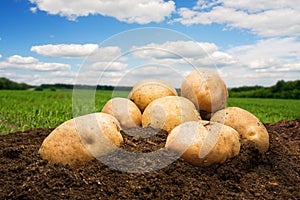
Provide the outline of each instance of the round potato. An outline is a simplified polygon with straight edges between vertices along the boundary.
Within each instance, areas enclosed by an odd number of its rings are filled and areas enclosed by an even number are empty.
[[[225,108],[228,98],[228,91],[226,85],[219,75],[208,69],[197,69],[191,72],[190,72],[182,84],[181,89],[181,96],[185,97],[191,100],[195,104],[196,108],[200,110],[201,117],[204,119],[209,119],[212,113],[218,110]]]
[[[263,153],[267,151],[269,147],[269,135],[267,130],[260,120],[255,116],[251,113],[241,108],[237,107],[228,107],[228,108],[221,110],[217,112],[212,116],[211,121],[218,122],[231,127],[238,131],[242,138],[247,139],[245,140],[253,141],[260,152]]]
[[[166,96],[168,97],[163,97],[155,100],[148,105],[144,111],[142,118],[142,126],[144,127],[149,126],[166,130],[169,133],[173,128],[182,123],[188,121],[195,121],[201,119],[199,114],[193,103],[187,99],[183,97],[175,96]]]
[[[112,98],[105,104],[101,112],[109,114],[113,116],[119,121],[122,128],[128,128],[138,126],[142,125],[141,124],[142,114],[138,107],[130,100],[126,98]]]
[[[218,163],[224,163],[228,159],[238,155],[240,148],[239,135],[237,131],[232,128],[215,122],[203,121],[192,121],[188,122],[185,122],[174,128],[168,136],[166,143],[166,148],[174,152],[179,154],[183,159],[193,165],[204,167],[212,165]]]
[[[143,113],[144,110],[147,106],[149,104],[154,100],[162,97],[169,96],[177,96],[177,92],[174,87],[169,84],[166,82],[160,80],[154,79],[147,79],[140,81],[134,85],[128,96],[128,98],[134,102],[139,108]]]
[[[77,167],[96,158],[104,155],[114,150],[123,143],[123,139],[119,129],[121,129],[118,121],[113,116],[103,113],[94,113],[74,118],[65,122],[52,131],[48,137],[43,142],[39,150],[40,155],[51,162],[57,163],[68,164],[73,167]]]

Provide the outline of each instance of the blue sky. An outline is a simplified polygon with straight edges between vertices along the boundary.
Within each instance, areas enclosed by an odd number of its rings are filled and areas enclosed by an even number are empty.
[[[178,87],[184,78],[192,69],[204,67],[212,69],[220,75],[229,87],[248,85],[273,85],[279,80],[295,80],[300,78],[300,5],[291,0],[257,0],[253,1],[237,0],[199,0],[177,1],[149,0],[10,0],[2,0],[0,10],[0,77],[6,77],[18,82],[24,82],[35,85],[46,83],[76,83],[122,85],[132,85],[138,80],[151,77],[165,80]]]

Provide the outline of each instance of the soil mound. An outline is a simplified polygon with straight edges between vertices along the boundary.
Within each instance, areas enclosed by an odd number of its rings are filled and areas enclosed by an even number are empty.
[[[270,150],[265,154],[260,154],[251,143],[243,144],[239,155],[223,164],[205,168],[194,167],[180,159],[165,167],[156,171],[141,173],[128,173],[115,170],[96,160],[77,169],[73,169],[68,166],[50,163],[42,159],[37,152],[44,139],[53,129],[37,129],[0,136],[0,199],[133,199],[264,199],[300,199],[300,119],[291,121],[281,121],[276,123],[264,124],[270,133]],[[164,146],[167,133],[150,128],[132,128],[122,132],[125,142],[122,148],[127,151],[143,153],[156,151]],[[141,132],[149,134],[149,138],[139,138]]]

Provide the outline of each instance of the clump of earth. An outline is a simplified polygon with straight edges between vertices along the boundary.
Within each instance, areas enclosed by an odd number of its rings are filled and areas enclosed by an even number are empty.
[[[295,120],[264,124],[269,132],[270,140],[270,149],[264,154],[259,153],[252,143],[243,143],[239,155],[221,164],[205,167],[196,167],[180,159],[161,169],[149,172],[137,173],[131,173],[115,170],[99,161],[95,160],[76,169],[59,164],[54,164],[42,159],[38,151],[44,139],[50,134],[53,129],[34,129],[23,132],[18,132],[0,136],[0,199],[202,199],[206,198],[217,199],[300,199],[300,119]],[[168,132],[147,127],[143,128],[137,127],[123,130],[124,144],[120,147],[128,152],[145,153],[156,151],[164,147]],[[142,138],[138,135],[150,135]],[[134,162],[128,164],[135,166]]]

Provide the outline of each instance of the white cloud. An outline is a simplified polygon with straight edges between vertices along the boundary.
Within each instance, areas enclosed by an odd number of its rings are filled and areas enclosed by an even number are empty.
[[[9,70],[14,69],[22,70],[37,71],[49,71],[64,70],[68,70],[72,67],[70,65],[61,63],[57,63],[53,62],[53,63],[42,62],[32,57],[23,57],[19,55],[14,55],[9,57],[4,61],[0,62],[0,69],[5,69]]]
[[[132,86],[139,81],[145,79],[152,78],[162,80],[167,82],[175,87],[180,87],[185,77],[186,73],[175,69],[171,67],[154,66],[148,65],[150,66],[141,66],[137,68],[131,70],[127,72],[127,74],[122,77],[119,82],[120,85],[125,85]]]
[[[293,70],[292,66],[298,66],[292,64],[300,62],[300,41],[292,37],[288,38],[275,38],[260,40],[255,44],[251,45],[245,45],[231,48],[226,52],[238,58],[240,63],[249,67],[249,68],[256,69],[273,67],[280,68],[287,64],[291,66],[290,70]]]
[[[126,86],[133,86],[137,82],[144,79],[149,78],[153,78],[157,79],[164,80],[177,87],[180,87],[182,81],[187,73],[174,69],[170,67],[154,66],[148,65],[146,66],[140,66],[129,68],[125,68],[121,70],[115,69],[117,70],[85,70],[80,72],[76,78],[76,83],[94,85],[98,84],[103,85]]]
[[[162,44],[152,43],[149,44],[141,47],[134,46],[131,50],[132,51],[134,55],[141,57],[150,57],[159,59],[172,58],[186,58],[203,57],[217,50],[218,48],[215,44],[211,43],[203,43],[191,41],[166,41],[166,42]]]
[[[219,51],[216,51],[212,53],[211,56],[212,61],[218,65],[223,65],[221,66],[226,65],[235,64],[237,61],[235,57],[227,53]]]
[[[82,44],[84,45],[78,44],[48,44],[46,45],[32,46],[31,51],[43,56],[48,57],[55,58],[78,59],[86,59],[93,60],[110,61],[119,58],[119,60],[126,59],[119,56],[121,56],[121,50],[120,48],[116,46],[100,47],[96,44]]]
[[[74,80],[75,83],[78,84],[99,85],[117,85],[120,78],[126,74],[126,70],[124,71],[101,71],[89,70],[87,71],[81,71],[78,75]]]
[[[37,11],[37,7],[31,7],[30,10],[32,13],[36,13]]]
[[[177,10],[180,17],[173,20],[175,22],[179,22],[185,25],[198,24],[203,24],[208,25],[213,23],[224,24],[230,28],[239,28],[251,30],[254,34],[271,37],[272,36],[300,36],[300,4],[295,3],[293,0],[276,0],[272,1],[266,0],[251,1],[239,0],[217,0],[213,1],[203,0],[199,0],[197,4],[193,9],[187,8],[181,8]]]
[[[48,45],[33,46],[31,47],[31,51],[44,56],[48,57],[65,58],[75,58],[77,57],[82,58],[87,56],[97,49],[99,45],[93,44],[87,44],[83,45],[77,44],[59,44],[55,45],[51,44],[46,44]]]
[[[30,0],[31,3],[36,5],[38,9],[46,12],[53,15],[58,15],[66,17],[70,20],[76,20],[76,18],[82,16],[95,15],[99,14],[105,16],[110,16],[115,18],[121,21],[129,23],[133,23],[146,24],[152,22],[159,22],[163,21],[166,17],[170,16],[175,9],[175,4],[173,1],[155,0],[89,0],[87,4],[86,0]]]
[[[2,56],[0,53],[0,58],[1,60]]]
[[[228,50],[227,53],[238,59],[235,64],[226,66],[221,69],[221,74],[228,84],[232,86],[251,85],[259,84],[260,85],[273,85],[279,80],[297,80],[300,76],[300,48],[299,50],[300,42],[296,38],[291,37],[287,38],[274,38],[261,40],[254,44],[250,45],[245,45],[234,47]]]
[[[107,72],[112,71],[120,71],[125,70],[128,65],[129,64],[118,62],[94,62],[96,63],[92,63],[90,66],[86,66],[84,67],[90,70],[105,71]]]
[[[69,84],[73,84],[77,74],[76,72],[68,71],[22,71],[22,73],[16,70],[7,72],[7,70],[3,71],[2,72],[0,68],[0,77],[6,77],[13,81],[21,83],[22,82],[32,85],[50,84],[61,83]]]
[[[32,57],[23,57],[18,55],[14,55],[7,58],[7,63],[19,65],[20,64],[34,64],[38,63],[38,60]]]
[[[160,64],[172,66],[174,67],[179,66],[185,67],[187,65],[201,66],[204,65],[216,65],[221,66],[229,64],[235,63],[235,58],[225,52],[221,52],[216,44],[212,43],[201,42],[191,41],[168,41],[162,44],[153,43],[143,46],[135,46],[131,49],[132,53],[135,57],[142,58],[147,58],[151,61]]]

